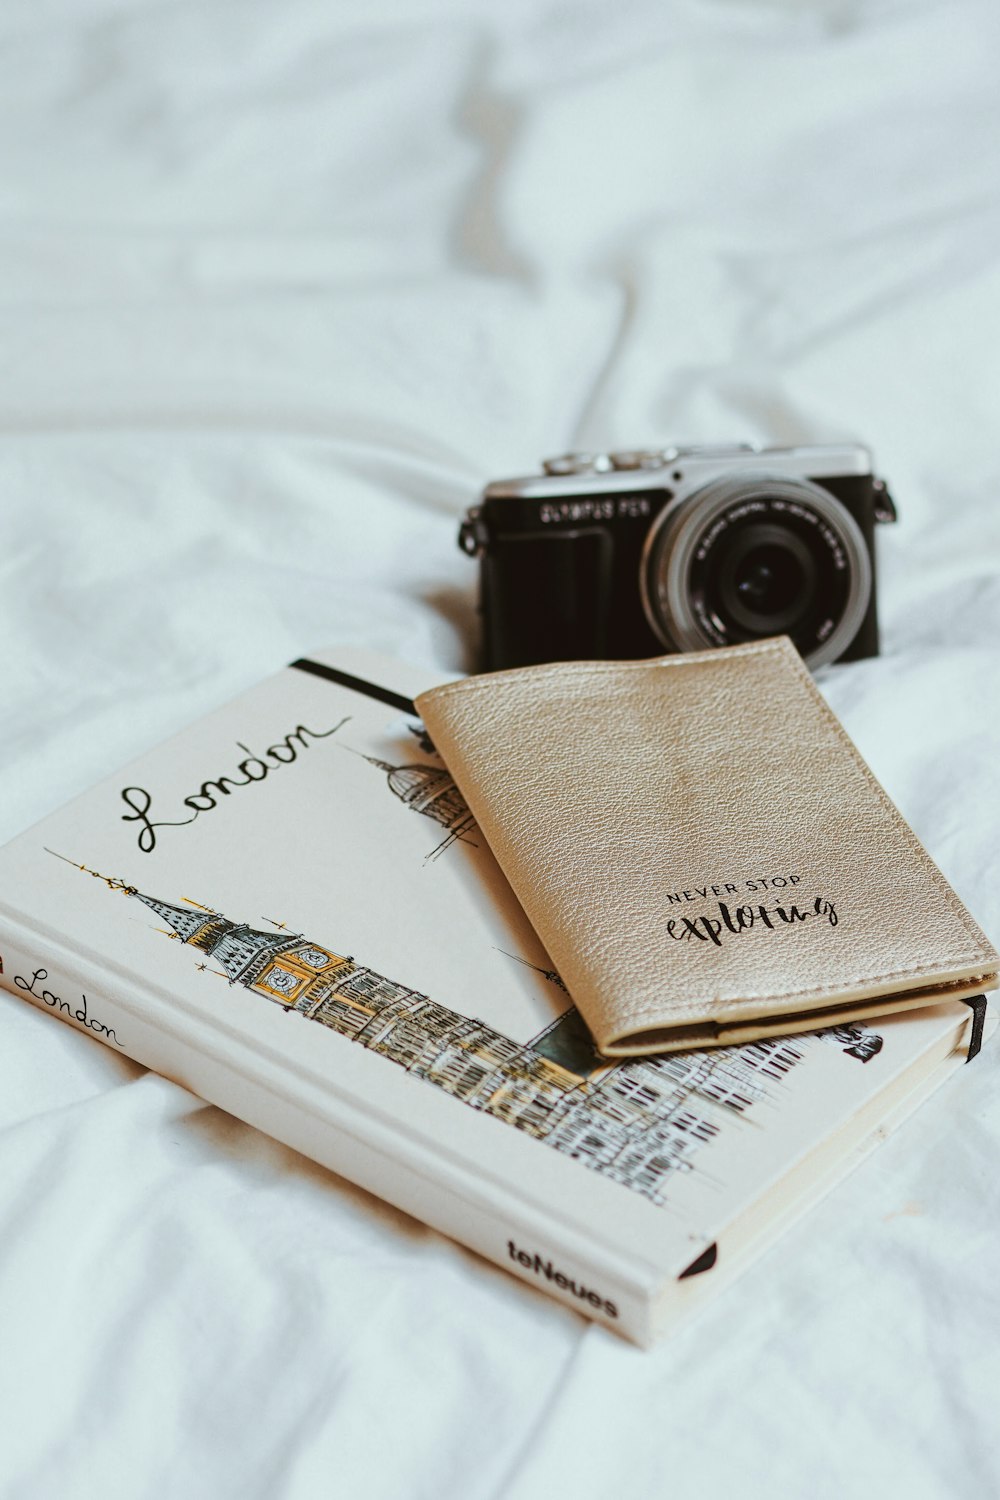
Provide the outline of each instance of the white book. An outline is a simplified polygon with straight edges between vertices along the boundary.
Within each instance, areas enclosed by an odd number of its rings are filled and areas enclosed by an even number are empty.
[[[172,1079],[635,1341],[645,1345],[714,1293],[980,1045],[986,1002],[962,1002],[748,1046],[621,1060],[601,1058],[409,702],[432,678],[364,652],[342,650],[291,666],[137,760],[0,850],[0,984],[55,1016]]]

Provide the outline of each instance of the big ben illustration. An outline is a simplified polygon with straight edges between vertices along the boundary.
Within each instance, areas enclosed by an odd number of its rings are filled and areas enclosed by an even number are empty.
[[[740,1115],[773,1090],[804,1055],[799,1039],[767,1041],[742,1048],[612,1061],[597,1055],[577,1011],[571,1007],[530,1041],[519,1043],[478,1019],[443,1006],[424,993],[316,940],[286,930],[268,931],[230,919],[220,911],[158,899],[121,882],[106,882],[154,912],[167,935],[203,955],[200,965],[302,1020],[328,1028],[471,1107],[525,1133],[656,1203],[663,1203],[671,1175],[690,1170],[696,1153],[719,1132],[719,1112]]]

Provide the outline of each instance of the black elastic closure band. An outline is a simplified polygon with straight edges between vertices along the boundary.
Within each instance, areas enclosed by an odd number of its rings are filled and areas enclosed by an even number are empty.
[[[293,668],[332,682],[382,702],[411,716],[418,717],[413,701],[386,688],[310,659],[297,659],[288,665]]]
[[[971,1061],[981,1050],[984,1032],[984,1028],[987,1011],[987,1000],[985,995],[980,995],[963,1000],[973,1011],[974,1016],[966,1062]]]
[[[713,1242],[679,1275],[678,1279],[686,1279],[703,1273],[713,1268],[718,1260],[718,1249],[717,1244]]]

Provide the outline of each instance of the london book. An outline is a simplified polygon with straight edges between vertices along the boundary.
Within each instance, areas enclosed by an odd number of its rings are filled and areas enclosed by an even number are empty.
[[[453,779],[413,708],[413,695],[435,685],[431,675],[354,650],[303,658],[104,780],[0,851],[0,985],[92,1039],[128,1055],[427,1223],[568,1306],[642,1345],[685,1320],[980,1047],[987,1011],[980,998],[737,1046],[616,1059],[599,1054],[561,979],[499,869]]]

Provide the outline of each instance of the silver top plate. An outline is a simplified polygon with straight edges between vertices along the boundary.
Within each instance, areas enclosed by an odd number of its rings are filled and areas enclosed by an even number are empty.
[[[545,461],[546,472],[492,482],[484,488],[483,499],[543,498],[689,486],[707,481],[720,471],[732,472],[737,466],[750,472],[763,471],[789,478],[821,479],[849,474],[862,476],[872,474],[872,456],[867,448],[854,444],[841,444],[762,448],[747,444],[728,444],[640,450],[595,454],[569,454]]]

